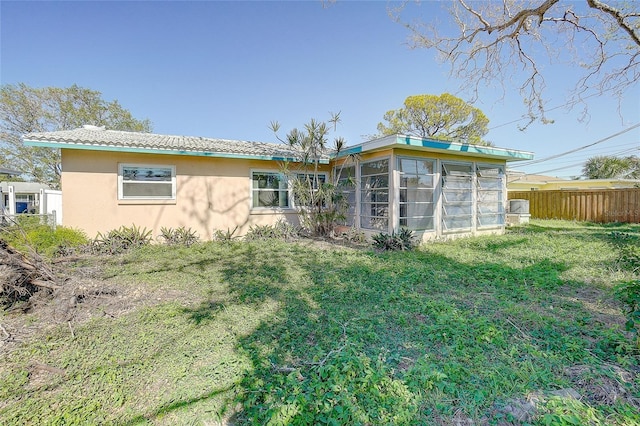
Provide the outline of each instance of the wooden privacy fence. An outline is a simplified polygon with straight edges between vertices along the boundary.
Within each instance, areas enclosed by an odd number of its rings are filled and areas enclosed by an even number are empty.
[[[564,190],[516,191],[508,191],[508,199],[524,199],[529,200],[529,211],[532,218],[547,219],[561,219],[581,221],[588,221],[602,223],[613,222],[640,223],[640,188],[625,188],[623,189]]]

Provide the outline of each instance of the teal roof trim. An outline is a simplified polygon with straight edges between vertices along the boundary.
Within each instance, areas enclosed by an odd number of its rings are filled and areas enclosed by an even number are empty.
[[[482,146],[453,142],[424,139],[419,139],[406,136],[398,136],[395,144],[435,149],[454,152],[504,157],[508,160],[529,160],[533,159],[533,153],[524,151],[512,150],[487,146]]]
[[[362,145],[357,145],[359,146],[349,147],[340,151],[339,154],[333,156],[332,158],[339,158],[355,154],[358,154],[362,152]]]
[[[110,146],[88,144],[49,142],[37,141],[25,139],[24,144],[28,146],[67,149],[73,149],[101,151],[153,154],[194,156],[222,158],[264,160],[298,162],[298,159],[291,157],[270,156],[213,152],[203,151],[169,150],[130,147]],[[329,164],[329,159],[321,159],[320,164]]]

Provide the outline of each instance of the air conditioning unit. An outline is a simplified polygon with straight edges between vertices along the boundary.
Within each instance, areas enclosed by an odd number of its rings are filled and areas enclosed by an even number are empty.
[[[529,200],[523,199],[510,199],[509,202],[509,207],[508,212],[512,214],[529,214]]]

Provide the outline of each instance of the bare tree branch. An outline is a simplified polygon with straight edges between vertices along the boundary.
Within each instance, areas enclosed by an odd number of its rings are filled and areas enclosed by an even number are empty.
[[[434,49],[441,61],[450,64],[450,75],[461,80],[472,101],[478,98],[482,89],[500,87],[504,97],[512,83],[516,85],[532,120],[551,121],[545,115],[547,78],[551,78],[544,65],[548,63],[574,67],[576,71],[575,85],[566,89],[567,104],[571,106],[581,103],[586,107],[585,98],[608,92],[621,96],[626,89],[640,82],[640,2],[620,2],[597,0],[586,0],[582,2],[562,2],[558,0],[510,0],[483,2],[460,0],[445,5],[451,25],[444,25],[433,18],[414,19],[418,6],[411,10],[411,21],[404,18],[410,14],[406,10],[414,5],[407,3],[389,12],[392,17],[412,32],[412,47]]]
[[[626,14],[621,12],[621,10],[615,8],[610,5],[597,0],[587,0],[587,4],[592,8],[600,10],[614,17],[620,28],[629,34],[630,38],[640,47],[640,38],[637,32],[638,30],[638,26],[634,29],[627,21],[631,18],[636,18],[640,16],[640,13],[630,13]]]

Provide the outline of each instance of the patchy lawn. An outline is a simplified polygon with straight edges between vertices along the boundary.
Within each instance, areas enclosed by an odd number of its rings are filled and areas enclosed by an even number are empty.
[[[640,424],[640,355],[638,346],[624,329],[625,317],[613,290],[618,283],[640,277],[640,225],[599,225],[554,221],[533,221],[530,226],[511,229],[507,235],[464,239],[428,244],[413,252],[382,253],[309,242],[204,243],[188,248],[148,247],[120,256],[84,259],[69,267],[72,278],[56,296],[28,312],[0,312],[0,424],[408,424]]]

